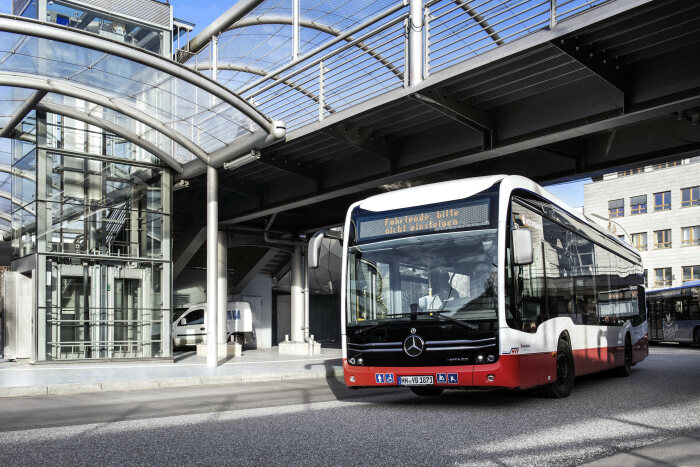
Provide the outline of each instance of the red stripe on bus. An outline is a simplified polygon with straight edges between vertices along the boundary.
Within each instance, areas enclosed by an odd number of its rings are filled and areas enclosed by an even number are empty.
[[[516,388],[526,389],[550,383],[556,379],[556,352],[530,354],[501,355],[498,361],[492,364],[448,366],[412,367],[370,367],[349,365],[347,359],[343,359],[344,379],[347,386],[378,387],[396,386],[399,376],[435,376],[435,385],[447,387],[474,387],[478,388],[491,387]],[[574,350],[575,370],[577,376],[618,367],[624,365],[624,346]],[[633,345],[633,364],[642,360],[648,355],[648,338],[645,336]],[[458,374],[458,384],[437,383],[437,374]],[[393,374],[393,383],[376,383],[376,374]],[[493,381],[489,381],[489,376],[493,376]],[[355,381],[350,381],[350,377],[354,377]]]

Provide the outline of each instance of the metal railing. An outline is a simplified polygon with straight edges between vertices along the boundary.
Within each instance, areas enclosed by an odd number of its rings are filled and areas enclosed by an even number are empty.
[[[422,18],[411,18],[410,2],[407,0],[396,4],[302,56],[234,90],[252,103],[272,119],[285,121],[289,131],[323,119],[339,111],[353,107],[364,101],[416,82],[409,79],[409,62],[420,57],[422,73],[418,81],[438,72],[543,29],[551,29],[561,22],[581,12],[611,0],[426,0],[422,7]],[[410,53],[408,39],[412,32],[420,33],[421,54]],[[193,56],[191,63],[207,61]],[[420,26],[411,30],[416,23]]]

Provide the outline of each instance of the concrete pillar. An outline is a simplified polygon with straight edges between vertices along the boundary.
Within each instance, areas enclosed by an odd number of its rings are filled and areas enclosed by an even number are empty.
[[[227,340],[227,300],[228,296],[227,269],[228,238],[226,232],[218,232],[218,245],[217,249],[218,263],[217,297],[217,342],[220,344],[226,344]]]
[[[303,264],[301,250],[301,246],[296,245],[293,250],[291,261],[291,271],[290,269],[291,280],[291,342],[303,342],[304,307],[303,284]]]
[[[216,168],[209,166],[207,168],[207,311],[207,366],[211,368],[217,367],[218,360],[217,351],[217,309],[218,295],[217,291],[218,275],[218,176]]]
[[[310,328],[309,303],[310,299],[309,286],[308,261],[308,251],[305,251],[303,257],[303,270],[304,288],[303,292],[304,296],[304,314],[303,337],[304,341],[307,342],[309,341],[310,333]]]

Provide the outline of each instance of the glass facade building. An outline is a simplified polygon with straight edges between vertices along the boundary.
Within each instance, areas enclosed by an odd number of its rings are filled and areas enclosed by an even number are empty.
[[[139,147],[102,129],[65,116],[37,109],[27,116],[18,129],[22,137],[12,140],[12,246],[13,268],[32,275],[36,296],[33,306],[33,361],[171,357],[171,291],[172,287],[171,230],[172,173],[160,160]],[[170,55],[170,29],[151,27],[91,8],[88,2],[68,2],[33,0],[26,5],[21,15],[44,15],[48,21],[86,30],[166,56]],[[90,104],[63,96],[88,112],[96,112]],[[140,96],[147,102],[147,93]]]

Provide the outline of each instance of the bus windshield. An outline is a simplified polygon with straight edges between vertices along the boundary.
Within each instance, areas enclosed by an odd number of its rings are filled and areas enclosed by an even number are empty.
[[[486,229],[413,236],[353,246],[348,251],[348,292],[347,325],[375,324],[395,320],[408,320],[412,314],[419,319],[428,319],[430,313],[467,321],[497,321],[497,238],[496,229]]]

